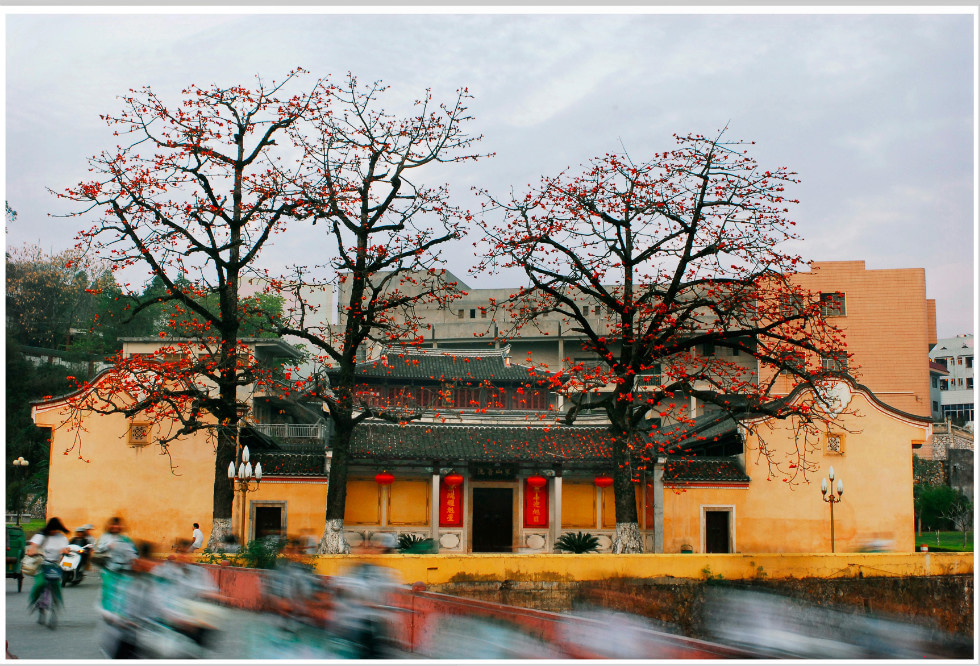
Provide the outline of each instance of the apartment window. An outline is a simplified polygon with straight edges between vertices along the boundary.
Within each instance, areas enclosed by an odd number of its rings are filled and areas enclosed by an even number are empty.
[[[150,443],[150,423],[134,423],[136,422],[130,424],[128,439],[130,446],[144,446]]]
[[[831,293],[820,293],[820,303],[821,313],[823,317],[845,316],[846,312],[845,303],[845,295],[840,292],[835,292]]]
[[[934,388],[938,388],[938,378],[934,376],[932,378],[932,387]]]
[[[589,313],[590,308],[588,305],[584,305],[582,311],[584,313],[582,314],[587,316]]]
[[[594,313],[596,317],[602,316],[601,315],[601,307],[597,306],[594,309]]]
[[[803,298],[797,294],[786,294],[781,297],[781,310],[783,318],[789,318],[802,315],[805,310]]]
[[[961,388],[963,387],[963,378],[958,378],[957,381],[957,386]]]
[[[948,417],[954,421],[960,423],[974,420],[974,405],[971,403],[963,404],[950,404],[942,405],[942,409],[944,417]]]
[[[830,372],[845,372],[848,366],[846,356],[829,355],[831,356],[823,356],[821,360],[823,370]]]
[[[973,366],[973,358],[972,356],[969,356],[965,357],[965,363],[967,368],[972,368]]]
[[[944,378],[939,380],[939,388],[942,392],[949,389],[949,380]]]
[[[932,404],[932,411],[934,412],[938,412],[939,410],[939,404],[937,401],[933,401]]]
[[[463,319],[464,317],[464,311],[463,309],[459,309],[458,312],[458,317],[459,319]]]
[[[481,307],[480,310],[482,320],[487,318],[487,308]]]
[[[973,389],[974,387],[974,379],[972,378],[967,378],[966,381],[966,388],[969,389]]]
[[[715,355],[715,345],[712,343],[704,343],[703,346],[703,355],[707,357]]]
[[[957,357],[957,364],[961,366],[963,365],[963,357]]]
[[[475,319],[476,317],[476,309],[474,308],[475,309],[470,309],[470,317],[471,319]]]

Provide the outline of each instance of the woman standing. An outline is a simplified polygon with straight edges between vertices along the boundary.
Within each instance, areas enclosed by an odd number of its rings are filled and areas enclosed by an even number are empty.
[[[56,604],[62,605],[60,562],[61,556],[69,550],[68,531],[58,517],[52,517],[46,524],[43,529],[32,537],[27,547],[26,554],[30,556],[40,553],[43,560],[42,566],[35,577],[35,581],[29,597],[29,602],[31,609],[40,596],[45,586],[50,586]]]

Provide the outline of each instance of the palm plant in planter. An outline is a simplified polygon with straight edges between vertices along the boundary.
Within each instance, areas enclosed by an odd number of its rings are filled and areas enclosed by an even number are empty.
[[[432,539],[422,537],[416,534],[408,533],[399,534],[398,541],[398,551],[402,553],[410,553],[423,554],[436,552]]]
[[[592,534],[580,532],[574,533],[570,532],[562,534],[555,543],[555,549],[559,551],[578,554],[598,552],[598,538]]]

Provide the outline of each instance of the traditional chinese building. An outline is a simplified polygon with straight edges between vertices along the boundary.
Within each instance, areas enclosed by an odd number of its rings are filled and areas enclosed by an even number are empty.
[[[609,551],[615,530],[611,448],[602,415],[586,415],[573,426],[561,424],[557,397],[547,378],[512,360],[508,347],[487,351],[431,350],[391,351],[358,366],[362,392],[380,407],[422,414],[403,423],[370,420],[357,427],[352,445],[345,520],[346,537],[352,546],[386,532],[432,538],[442,552],[551,552],[562,533],[583,531],[598,536],[601,551]],[[898,551],[914,549],[911,453],[932,435],[929,419],[894,410],[861,385],[839,382],[828,388],[839,408],[832,425],[806,431],[789,422],[747,418],[740,424],[717,412],[700,415],[693,424],[661,430],[662,442],[671,448],[670,455],[637,455],[634,486],[645,552],[844,552],[883,542]],[[88,417],[83,430],[73,432],[57,426],[64,399],[35,405],[35,423],[52,428],[51,482],[48,501],[49,515],[59,515],[69,526],[123,515],[135,536],[165,547],[186,536],[193,521],[210,530],[214,448],[203,435],[172,443],[168,457],[159,455],[135,422],[118,415]],[[323,442],[291,440],[271,426],[300,424],[253,423],[242,428],[241,437],[265,472],[261,483],[236,504],[234,525],[243,525],[248,539],[268,533],[321,536],[324,524],[329,448]],[[827,502],[819,487],[832,465],[847,488],[835,510],[833,542]],[[798,388],[786,400],[814,400],[812,393]],[[658,451],[657,439],[637,443],[637,450]],[[281,410],[268,406],[255,412],[270,418]],[[792,453],[803,449],[803,466],[794,465]]]

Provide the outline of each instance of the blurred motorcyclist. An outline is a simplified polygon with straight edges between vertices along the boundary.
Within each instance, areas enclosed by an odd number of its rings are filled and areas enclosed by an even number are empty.
[[[77,528],[74,535],[68,543],[85,548],[81,556],[80,569],[86,570],[91,559],[91,551],[95,541],[90,532],[95,527],[91,524],[87,524]]]
[[[100,536],[95,545],[95,554],[96,562],[102,565],[107,570],[113,572],[128,570],[132,562],[138,555],[137,548],[133,542],[124,532],[124,527],[122,521],[119,517],[112,517],[109,522],[105,532]]]

